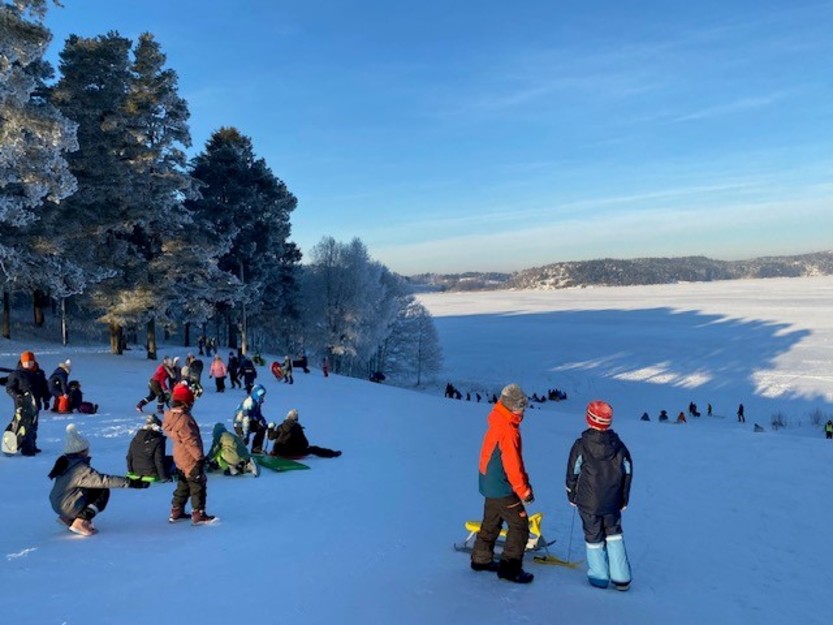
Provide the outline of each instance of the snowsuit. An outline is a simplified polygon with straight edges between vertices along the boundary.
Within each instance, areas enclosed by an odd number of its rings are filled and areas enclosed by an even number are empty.
[[[257,377],[257,370],[252,360],[244,357],[240,363],[239,369],[239,373],[243,378],[243,383],[247,393],[250,393],[254,385],[254,382]]]
[[[269,430],[269,438],[276,441],[270,455],[288,457],[299,457],[307,455],[330,458],[340,456],[341,452],[326,448],[310,445],[304,432],[304,428],[294,419],[285,419],[283,423],[273,430]]]
[[[217,357],[212,361],[209,372],[210,377],[214,378],[217,392],[224,392],[225,388],[225,378],[227,374],[227,369],[221,358]]]
[[[237,436],[227,431],[223,424],[218,423],[214,426],[212,445],[207,455],[209,461],[215,462],[220,469],[232,475],[248,471],[247,465],[251,459],[251,455],[242,440]]]
[[[488,418],[488,428],[483,441],[479,462],[479,491],[485,498],[483,520],[473,548],[471,560],[474,565],[486,565],[492,562],[495,544],[504,521],[508,524],[508,532],[499,567],[509,574],[521,571],[522,561],[529,535],[528,518],[523,502],[532,496],[532,491],[522,458],[522,445],[519,427],[524,415],[513,413],[500,402],[495,404]]]
[[[177,485],[172,498],[172,508],[183,510],[190,495],[193,510],[205,511],[206,490],[205,460],[202,441],[197,423],[186,406],[177,405],[164,414],[163,431],[173,443],[173,457],[178,473]]]
[[[589,427],[571,447],[566,474],[566,490],[570,503],[577,506],[585,534],[589,580],[592,585],[605,588],[611,580],[618,588],[627,589],[631,580],[631,573],[622,534],[621,521],[621,510],[628,505],[632,476],[632,462],[628,449],[613,430],[600,431]]]
[[[828,421],[825,425],[825,431],[826,439],[833,439],[833,421],[829,420]]]
[[[293,371],[293,366],[291,357],[287,356],[284,361],[283,365],[284,383],[294,384]]]
[[[236,410],[233,422],[233,426],[236,434],[243,440],[245,445],[249,445],[249,440],[250,434],[254,434],[252,442],[252,453],[262,453],[263,445],[267,429],[267,423],[265,418],[262,413],[262,396],[259,401],[250,395],[243,400]]]
[[[126,478],[99,473],[89,465],[90,459],[84,452],[59,456],[48,477],[55,480],[50,495],[50,503],[53,509],[65,523],[70,524],[76,517],[90,521],[96,514],[104,509],[108,502],[111,488],[128,488],[130,484]]]
[[[9,374],[5,387],[7,393],[13,398],[15,413],[11,422],[5,430],[16,434],[17,448],[23,456],[33,456],[39,451],[36,445],[39,411],[37,397],[39,381],[34,371],[21,366]]]
[[[130,444],[126,459],[128,472],[141,477],[152,477],[159,481],[170,481],[175,468],[172,457],[166,455],[166,441],[160,426],[153,424],[144,426],[137,431]]]

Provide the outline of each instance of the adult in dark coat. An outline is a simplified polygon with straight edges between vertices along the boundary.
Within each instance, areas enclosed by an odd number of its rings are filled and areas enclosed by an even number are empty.
[[[173,479],[171,477],[175,469],[172,456],[166,456],[166,440],[161,427],[161,421],[156,415],[149,415],[146,424],[136,432],[130,444],[126,459],[128,473],[141,477],[153,477],[156,481],[169,482]]]
[[[18,368],[9,374],[5,387],[7,392],[12,398],[14,402],[14,416],[6,431],[14,435],[15,451],[19,450],[23,456],[32,456],[41,451],[36,445],[41,387],[41,379],[36,373],[37,366],[34,354],[30,351],[24,351],[21,355]]]
[[[593,401],[587,407],[585,417],[589,427],[572,446],[569,457],[566,476],[566,489],[569,502],[578,508],[584,531],[586,543],[589,582],[595,587],[606,588],[611,580],[618,590],[627,590],[631,581],[631,572],[624,543],[621,522],[621,511],[628,506],[632,477],[632,463],[629,451],[614,431],[610,429],[613,413],[612,407],[604,401]]]
[[[276,440],[270,455],[286,457],[300,457],[308,455],[330,458],[341,456],[341,451],[310,445],[303,428],[298,421],[299,415],[297,409],[292,409],[288,413],[283,423],[279,426],[270,428],[268,436],[272,440]]]

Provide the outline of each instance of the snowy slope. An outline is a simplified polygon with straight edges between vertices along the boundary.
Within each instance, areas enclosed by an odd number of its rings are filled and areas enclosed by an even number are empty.
[[[278,384],[263,367],[260,375],[268,390],[265,415],[276,422],[296,406],[312,443],[344,450],[341,459],[307,459],[313,470],[241,478],[209,477],[208,511],[222,518],[213,528],[167,524],[172,484],[113,492],[109,508],[95,521],[102,533],[85,540],[58,527],[48,502],[48,472],[62,448],[65,425],[74,420],[92,442],[93,467],[122,474],[129,439],[142,420],[133,410],[155,365],[134,351],[117,358],[96,347],[32,346],[47,372],[68,355],[89,399],[102,404],[99,416],[42,417],[38,458],[0,457],[0,556],[0,587],[6,600],[2,622],[74,624],[178,622],[229,623],[240,619],[303,623],[751,623],[828,623],[827,595],[833,550],[825,534],[833,511],[828,495],[833,445],[808,423],[807,411],[815,407],[832,414],[833,385],[828,374],[833,338],[830,307],[833,279],[810,279],[555,292],[423,297],[435,316],[446,353],[445,381],[490,389],[517,380],[531,392],[559,386],[571,399],[529,411],[523,426],[525,456],[537,500],[531,509],[545,512],[544,531],[560,556],[581,557],[582,537],[562,490],[568,448],[583,427],[583,407],[590,398],[605,398],[616,407],[614,426],[631,449],[636,467],[632,499],[623,522],[635,578],[630,593],[591,589],[582,571],[528,564],[537,579],[526,588],[469,571],[467,557],[451,550],[451,543],[464,537],[463,521],[479,517],[483,502],[477,491],[476,460],[489,406],[442,398],[441,387],[420,393],[337,376],[297,372],[295,385]],[[194,409],[207,445],[214,422],[229,422],[242,391],[220,395],[209,389]],[[637,421],[642,410],[678,412],[694,399],[703,410],[708,400],[727,418],[702,418],[681,426]],[[772,409],[786,410],[804,425],[773,433],[768,423]],[[0,365],[11,366],[25,343],[0,343]],[[733,417],[738,400],[747,404],[748,423],[739,425]],[[752,434],[756,419],[769,431]],[[183,355],[187,349],[168,346],[167,353]]]

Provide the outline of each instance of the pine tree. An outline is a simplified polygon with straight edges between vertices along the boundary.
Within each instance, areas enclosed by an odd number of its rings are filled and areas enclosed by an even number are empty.
[[[230,346],[236,346],[236,329],[240,329],[243,351],[247,349],[247,324],[251,321],[262,323],[265,316],[273,314],[292,293],[294,269],[300,259],[300,253],[288,239],[290,235],[290,214],[298,203],[282,181],[275,176],[263,160],[255,157],[251,140],[232,128],[222,128],[210,136],[204,151],[192,161],[191,175],[201,182],[201,198],[187,201],[185,205],[194,215],[195,220],[206,224],[219,246],[227,251],[219,259],[219,268],[239,282],[240,288],[234,299],[239,314],[235,318],[227,301],[218,300],[218,313],[228,314]]]
[[[63,270],[62,250],[53,244],[33,238],[25,229],[43,217],[45,202],[58,203],[75,190],[76,182],[68,167],[64,154],[77,148],[75,133],[77,127],[43,97],[44,81],[51,76],[51,68],[41,59],[52,36],[42,23],[46,10],[46,0],[16,0],[0,4],[0,149],[0,268],[4,273],[3,337],[10,338],[9,301],[9,288],[34,288],[38,285],[59,288],[66,282],[69,289],[77,288],[78,274]]]

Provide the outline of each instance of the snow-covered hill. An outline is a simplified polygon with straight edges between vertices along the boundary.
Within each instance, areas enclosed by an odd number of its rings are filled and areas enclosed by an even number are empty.
[[[436,320],[447,355],[444,376],[461,387],[492,389],[517,380],[532,394],[554,386],[568,391],[569,399],[530,410],[523,424],[524,452],[546,534],[560,556],[582,557],[583,537],[562,492],[567,451],[584,426],[583,407],[590,398],[608,399],[615,407],[614,427],[631,448],[636,469],[631,503],[623,520],[634,576],[629,593],[591,589],[583,572],[528,563],[537,579],[525,587],[469,570],[467,557],[451,550],[451,542],[464,538],[464,520],[481,516],[476,461],[489,405],[442,399],[441,385],[422,393],[336,376],[297,373],[295,385],[278,384],[263,367],[260,375],[267,388],[266,417],[277,420],[296,407],[312,443],[344,450],[341,459],[309,459],[312,470],[238,478],[210,476],[207,509],[222,520],[212,528],[167,523],[172,485],[113,492],[109,508],[95,520],[101,534],[85,540],[59,527],[48,504],[48,472],[62,448],[65,426],[72,420],[91,440],[94,467],[121,474],[131,433],[143,422],[132,407],[143,394],[154,365],[135,351],[118,358],[94,347],[64,349],[58,345],[0,344],[0,365],[11,366],[21,350],[32,346],[47,371],[67,356],[88,397],[102,406],[99,416],[42,416],[39,445],[45,452],[34,458],[0,457],[0,555],[0,585],[4,590],[3,622],[74,624],[174,622],[225,623],[249,620],[302,623],[553,623],[589,624],[648,623],[825,623],[833,546],[825,538],[833,507],[828,496],[833,446],[805,417],[813,407],[830,415],[833,390],[830,373],[833,327],[829,312],[833,278],[788,280],[771,290],[772,281],[531,293],[424,296]],[[216,394],[210,386],[194,410],[207,444],[215,421],[229,422],[242,391]],[[659,407],[677,412],[693,400],[703,409],[709,401],[723,418],[699,418],[681,426],[656,423]],[[768,415],[780,409],[804,424],[769,432]],[[739,400],[747,404],[748,423],[739,425],[732,416]],[[753,434],[753,421],[762,422],[768,432]],[[651,423],[637,420],[644,409],[652,415]],[[188,350],[167,346],[173,356]]]

